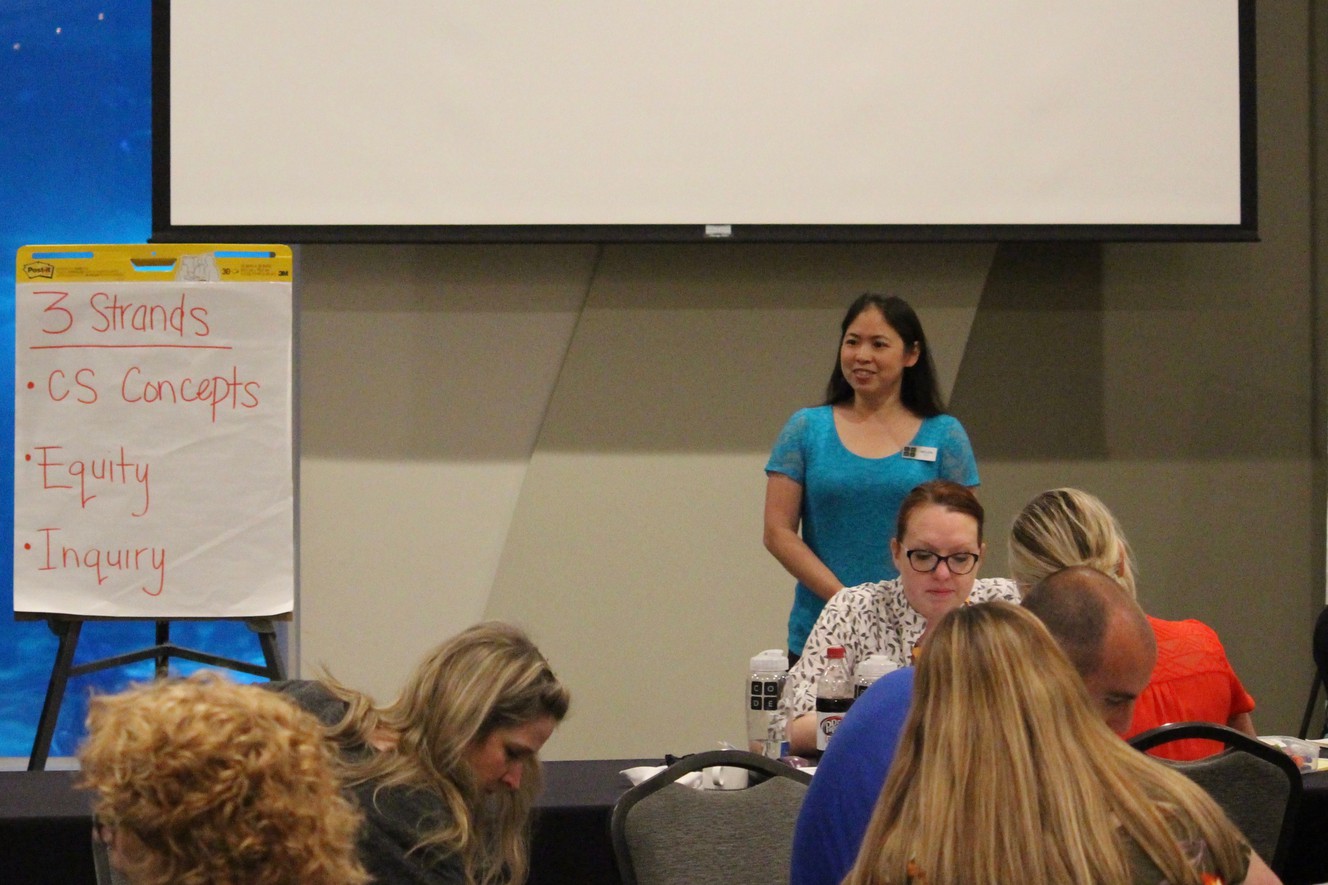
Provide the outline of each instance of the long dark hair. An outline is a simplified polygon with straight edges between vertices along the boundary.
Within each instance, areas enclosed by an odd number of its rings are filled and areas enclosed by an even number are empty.
[[[866,309],[873,308],[879,311],[890,326],[902,339],[905,346],[919,348],[919,357],[913,366],[904,369],[901,381],[901,403],[918,417],[932,417],[946,412],[940,392],[935,370],[922,326],[914,310],[904,299],[897,296],[886,296],[868,292],[858,297],[849,307],[841,324],[841,344],[849,326]],[[837,346],[834,365],[826,390],[825,405],[832,405],[851,401],[855,393],[843,374]]]

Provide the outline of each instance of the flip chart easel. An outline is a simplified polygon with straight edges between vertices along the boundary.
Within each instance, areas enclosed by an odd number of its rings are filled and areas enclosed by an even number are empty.
[[[278,647],[274,620],[269,618],[246,619],[247,627],[257,635],[265,662],[262,666],[177,645],[170,641],[170,620],[155,621],[155,644],[150,647],[77,665],[72,664],[85,618],[52,615],[46,618],[48,626],[59,639],[58,650],[42,708],[27,771],[44,771],[69,678],[147,660],[155,660],[155,678],[165,678],[169,672],[169,659],[176,658],[278,680],[285,679],[285,671]]]
[[[276,644],[274,619],[289,617],[294,602],[294,531],[292,417],[292,256],[288,247],[269,245],[69,245],[24,247],[17,254],[16,286],[14,607],[16,619],[44,619],[60,641],[28,768],[44,767],[69,677],[151,659],[162,677],[173,657],[276,679],[285,676]],[[171,619],[242,620],[258,635],[264,666],[183,647],[170,641]],[[94,619],[150,620],[156,624],[156,643],[147,648],[74,666],[73,660],[84,621]]]

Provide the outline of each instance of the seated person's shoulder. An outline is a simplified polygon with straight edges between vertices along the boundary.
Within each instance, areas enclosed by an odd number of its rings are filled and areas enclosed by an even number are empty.
[[[1020,603],[1021,599],[1017,584],[1010,578],[979,578],[975,583],[970,599],[975,602],[981,602],[999,600]]]
[[[864,615],[873,612],[883,613],[906,604],[897,581],[883,581],[866,583],[844,588],[837,593],[827,602],[818,619],[818,623],[839,624],[846,618]]]
[[[857,604],[864,604],[882,596],[893,596],[899,592],[897,581],[882,581],[865,583],[845,588],[829,600],[827,606],[837,603],[842,607]]]
[[[1158,642],[1179,645],[1186,645],[1222,651],[1222,643],[1216,631],[1208,625],[1196,619],[1188,619],[1176,621],[1165,620],[1149,616],[1148,620]]]
[[[322,683],[314,680],[286,680],[268,683],[265,687],[283,694],[303,709],[311,713],[325,726],[335,725],[345,715],[347,704],[335,695]]]

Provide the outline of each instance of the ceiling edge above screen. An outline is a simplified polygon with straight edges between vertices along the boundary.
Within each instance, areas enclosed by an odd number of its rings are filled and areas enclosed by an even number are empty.
[[[746,0],[719,7],[692,0],[636,5],[580,0],[572,4],[472,3],[454,0],[321,1],[153,0],[153,236],[159,242],[401,243],[1115,241],[1257,241],[1254,0],[1176,0],[1166,3],[1035,0],[1019,6],[1039,12],[1038,27],[985,0],[895,5],[758,2],[763,19]],[[570,77],[590,58],[617,72],[625,64],[649,86],[648,113],[626,125],[626,105],[605,115],[598,134],[496,131],[492,119],[584,113],[584,107],[546,111],[562,94],[615,77],[570,82],[533,105],[504,106],[536,78],[525,73],[491,98],[448,99],[436,84],[490,79],[458,77],[457,69],[553,44],[539,70],[556,68],[560,46],[575,46],[608,17],[628,35],[654,39],[628,51],[616,43],[577,55]],[[730,126],[650,125],[656,109],[695,101],[697,88],[668,94],[674,71],[688,68],[675,49],[649,66],[636,61],[669,28],[686,37],[689,14],[712,32],[756,39],[703,47],[758,69],[774,51],[793,75],[762,68],[762,79],[782,78],[763,96],[754,81],[707,113],[727,120],[746,115],[753,142],[727,141]],[[810,126],[806,117],[833,97],[815,90],[867,72],[884,79],[873,53],[902,59],[911,71],[937,53],[909,48],[930,41],[985,58],[958,75],[940,65],[905,90],[851,96]],[[429,190],[452,172],[421,144],[382,154],[383,142],[445,139],[455,152],[472,129],[488,139],[439,193]],[[1119,64],[1103,68],[1097,55],[1074,89],[1060,87],[1067,65],[1104,47],[1080,35],[1114,28]],[[924,27],[905,41],[856,41],[860,15],[873,16],[877,32]],[[371,76],[397,77],[400,103],[354,92]],[[804,130],[869,120],[850,135],[803,139]],[[593,155],[582,170],[548,144],[577,143]],[[788,153],[774,156],[755,142],[788,131]],[[421,123],[411,105],[435,103],[448,111]],[[1011,53],[1026,57],[1032,38],[1040,54],[1036,64],[1012,65]],[[615,138],[646,166],[620,166]],[[423,48],[397,45],[401,33],[424,33]],[[512,165],[480,169],[485,154],[502,154]],[[999,87],[983,88],[987,75],[998,68],[1009,76]],[[1079,98],[1090,91],[1101,107],[1084,116]],[[1123,121],[1142,121],[1139,133],[1117,139]],[[641,133],[678,139],[656,150]],[[926,162],[878,162],[879,151]],[[339,59],[292,59],[320,48]],[[479,45],[486,33],[501,33],[508,44]],[[1015,109],[1001,96],[1027,91]],[[895,129],[922,132],[910,145]],[[894,128],[895,117],[923,122]],[[555,25],[567,32],[540,42]],[[956,94],[974,99],[941,107]],[[808,33],[808,45],[786,45]],[[869,149],[843,152],[845,142]]]

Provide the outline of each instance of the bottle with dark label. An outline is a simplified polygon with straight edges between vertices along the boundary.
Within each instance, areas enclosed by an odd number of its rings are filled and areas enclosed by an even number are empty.
[[[826,669],[817,679],[816,696],[817,726],[817,749],[823,752],[843,717],[854,701],[853,684],[845,659],[845,648],[836,646],[828,648],[826,652],[828,661]]]
[[[872,654],[860,661],[857,665],[855,672],[854,698],[860,697],[877,679],[898,668],[888,656],[883,654]]]
[[[747,734],[750,751],[772,758],[778,758],[783,754],[785,741],[783,723],[779,713],[779,704],[787,677],[787,655],[782,649],[769,649],[751,658],[748,679],[747,712]]]

